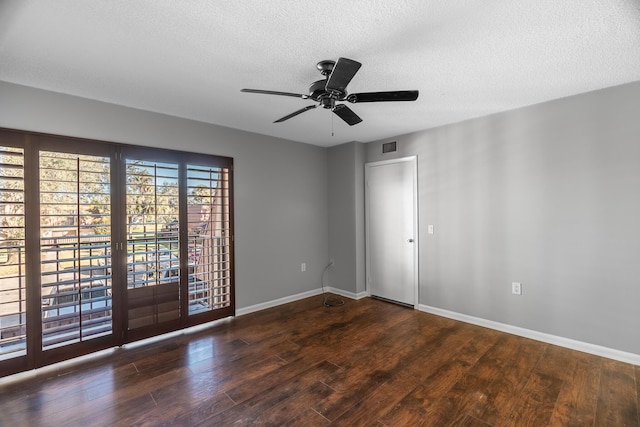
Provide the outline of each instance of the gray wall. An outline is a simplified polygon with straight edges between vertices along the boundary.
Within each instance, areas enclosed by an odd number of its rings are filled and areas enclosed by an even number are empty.
[[[356,293],[362,293],[366,291],[366,280],[365,235],[365,194],[364,167],[366,160],[366,145],[357,143],[355,147],[355,202],[356,206],[355,211],[356,215],[355,228],[355,233],[356,261],[354,267],[356,270]]]
[[[11,84],[0,81],[0,127],[11,128],[196,152],[234,157],[235,199],[236,297],[238,309],[320,288],[320,274],[327,261],[328,247],[327,198],[327,149],[188,120]],[[307,272],[301,272],[301,262],[307,262]]]
[[[353,142],[328,148],[328,204],[329,234],[329,258],[334,260],[334,264],[329,271],[328,282],[331,286],[356,294],[365,291],[364,225],[364,194],[363,175],[365,154],[365,145],[357,142]]]
[[[398,153],[381,155],[381,141],[368,144],[367,162],[411,155],[418,155],[419,181],[420,270],[420,303],[439,308],[633,353],[640,354],[640,203],[640,82],[636,82],[391,139],[398,141]],[[511,282],[522,282],[522,296],[511,295]],[[435,235],[427,235],[427,224],[435,224]]]

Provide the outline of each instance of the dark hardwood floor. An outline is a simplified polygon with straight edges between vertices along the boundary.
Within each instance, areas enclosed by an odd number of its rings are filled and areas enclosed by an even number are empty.
[[[640,426],[640,371],[639,367],[435,316],[370,298],[355,301],[346,299],[345,306],[325,308],[322,295],[215,324],[212,328],[132,348],[117,349],[105,356],[17,380],[7,379],[0,382],[0,426],[133,426],[137,425],[236,426],[256,424],[284,426],[360,425],[399,426],[431,425],[436,426]]]

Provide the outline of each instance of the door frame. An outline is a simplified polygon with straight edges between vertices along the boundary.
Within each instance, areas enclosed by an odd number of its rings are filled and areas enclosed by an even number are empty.
[[[393,164],[409,162],[413,173],[413,187],[412,191],[413,195],[413,226],[414,234],[413,238],[414,242],[413,259],[413,267],[414,309],[418,309],[419,303],[419,245],[418,212],[418,182],[417,155],[392,159],[365,163],[365,271],[366,289],[368,294],[371,295],[371,290],[370,286],[371,280],[371,261],[370,256],[371,252],[370,247],[370,229],[369,184],[369,176],[371,168]]]

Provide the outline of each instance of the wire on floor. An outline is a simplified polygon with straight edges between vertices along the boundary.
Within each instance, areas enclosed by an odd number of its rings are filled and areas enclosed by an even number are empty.
[[[328,269],[335,263],[331,260],[328,265],[324,269],[321,275],[321,283],[324,300],[323,305],[327,307],[332,307],[341,306],[345,303],[343,299],[326,294],[324,283],[325,276],[327,275]]]

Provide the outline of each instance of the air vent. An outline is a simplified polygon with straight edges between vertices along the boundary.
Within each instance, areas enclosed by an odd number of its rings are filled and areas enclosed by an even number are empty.
[[[396,142],[395,141],[393,142],[384,143],[382,146],[382,152],[383,154],[392,152],[396,152],[397,150]]]

